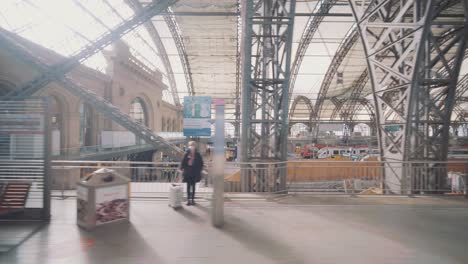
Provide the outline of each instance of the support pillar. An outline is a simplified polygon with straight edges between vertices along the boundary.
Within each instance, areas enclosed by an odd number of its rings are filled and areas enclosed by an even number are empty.
[[[423,0],[393,1],[389,0],[349,0],[359,30],[367,60],[369,75],[372,86],[376,115],[376,123],[381,159],[384,163],[385,191],[392,193],[433,192],[444,191],[446,178],[446,167],[449,125],[454,100],[456,85],[466,45],[467,31],[467,1]],[[449,9],[458,10],[464,16],[443,17],[443,12]]]
[[[213,186],[212,213],[211,211],[212,219],[212,224],[216,227],[221,227],[224,223],[224,167],[225,163],[224,150],[225,143],[224,140],[225,123],[224,116],[224,101],[221,99],[215,99],[216,114],[215,125],[214,155],[213,160]]]
[[[243,28],[242,45],[242,112],[241,159],[242,163],[241,172],[241,190],[245,192],[253,191],[270,192],[284,191],[286,186],[286,170],[288,129],[289,91],[291,52],[295,9],[295,0],[245,0],[242,7]]]

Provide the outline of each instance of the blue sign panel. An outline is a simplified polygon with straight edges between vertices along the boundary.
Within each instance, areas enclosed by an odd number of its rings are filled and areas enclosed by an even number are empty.
[[[184,99],[184,113],[183,130],[184,136],[192,136],[196,137],[203,136],[211,136],[211,97],[205,96],[185,96]]]

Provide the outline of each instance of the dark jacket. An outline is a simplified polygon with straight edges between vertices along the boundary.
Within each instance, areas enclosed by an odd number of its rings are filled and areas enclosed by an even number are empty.
[[[181,162],[181,163],[180,167],[183,172],[183,181],[192,183],[199,182],[201,179],[201,173],[204,165],[202,157],[198,151],[195,152],[195,155],[194,160],[192,166],[187,165],[190,158],[190,151],[189,151],[187,152],[186,152]]]

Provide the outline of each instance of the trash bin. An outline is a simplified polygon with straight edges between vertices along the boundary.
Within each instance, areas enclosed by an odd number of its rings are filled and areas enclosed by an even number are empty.
[[[94,172],[81,181],[77,183],[77,224],[81,227],[89,229],[106,224],[129,221],[129,179],[110,169],[102,168]]]

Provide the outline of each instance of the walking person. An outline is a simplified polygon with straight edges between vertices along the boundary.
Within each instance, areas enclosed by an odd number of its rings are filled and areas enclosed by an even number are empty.
[[[195,205],[194,197],[195,198],[195,184],[201,180],[202,170],[204,165],[202,157],[197,149],[196,142],[191,141],[188,143],[189,149],[185,154],[181,162],[180,167],[183,177],[183,181],[187,183],[187,205]]]

